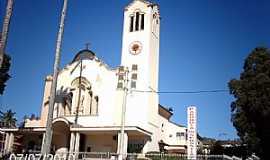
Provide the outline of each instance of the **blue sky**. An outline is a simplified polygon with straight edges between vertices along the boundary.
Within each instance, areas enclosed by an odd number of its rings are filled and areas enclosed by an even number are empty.
[[[155,0],[160,6],[161,18],[160,74],[159,91],[189,91],[204,90],[227,89],[227,83],[230,79],[239,77],[244,59],[256,45],[269,47],[270,41],[270,20],[269,11],[270,1],[266,0],[199,0]],[[30,0],[24,1],[16,0],[13,14],[8,42],[7,51],[12,57],[11,78],[4,94],[0,99],[0,108],[5,110],[10,108],[16,112],[19,120],[26,114],[39,114],[43,92],[45,76],[51,73],[53,68],[54,53],[57,30],[62,4],[62,0]],[[123,9],[131,0],[107,0],[103,1],[97,0],[69,0],[62,52],[61,65],[69,63],[77,52],[85,47],[85,43],[90,42],[92,50],[110,66],[115,67],[120,64],[123,16]],[[230,121],[230,104],[233,99],[227,92],[224,93],[184,94],[160,94],[160,103],[174,109],[173,121],[186,125],[186,107],[195,104],[198,108],[198,127],[200,135],[222,139],[238,137]],[[5,6],[4,2],[0,0],[0,21],[2,25]]]

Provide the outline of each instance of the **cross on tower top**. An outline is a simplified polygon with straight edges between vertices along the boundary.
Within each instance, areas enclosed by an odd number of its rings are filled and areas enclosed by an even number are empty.
[[[90,43],[88,41],[86,44],[85,42],[86,49],[89,50]]]

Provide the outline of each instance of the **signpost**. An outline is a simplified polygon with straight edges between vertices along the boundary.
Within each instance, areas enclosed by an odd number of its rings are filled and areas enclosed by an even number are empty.
[[[195,106],[191,106],[187,108],[187,123],[188,128],[187,133],[188,138],[187,145],[187,152],[188,160],[196,160],[197,154],[197,110]]]

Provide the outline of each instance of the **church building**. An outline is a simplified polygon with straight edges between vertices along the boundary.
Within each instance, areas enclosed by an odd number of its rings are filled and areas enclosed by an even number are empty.
[[[186,127],[173,123],[170,119],[173,114],[172,110],[165,107],[159,104],[158,86],[159,70],[160,14],[158,5],[145,0],[134,0],[124,8],[124,15],[122,47],[121,62],[120,67],[112,68],[107,65],[92,51],[88,49],[81,50],[75,55],[73,60],[63,68],[59,72],[53,116],[53,128],[52,149],[56,152],[106,152],[119,153],[120,142],[121,120],[123,113],[125,113],[124,128],[124,153],[131,153],[164,152],[175,153],[186,153],[186,131]],[[41,105],[40,119],[27,119],[23,128],[17,128],[1,129],[6,133],[5,144],[4,148],[6,152],[18,151],[23,150],[40,151],[45,135],[48,112],[50,93],[52,82],[52,76],[48,75],[45,79],[43,101]],[[22,136],[20,145],[14,145],[14,137]]]

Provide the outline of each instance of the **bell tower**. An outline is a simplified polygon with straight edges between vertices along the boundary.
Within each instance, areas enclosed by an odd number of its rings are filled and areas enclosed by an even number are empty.
[[[122,43],[122,50],[121,65],[129,68],[129,87],[131,92],[127,98],[127,116],[127,125],[135,125],[137,124],[143,128],[148,127],[149,124],[157,124],[158,106],[159,100],[158,95],[155,91],[158,91],[159,58],[159,40],[160,20],[159,9],[157,4],[151,3],[145,0],[133,0],[129,5],[125,7],[124,14],[123,34]],[[140,91],[152,91],[154,92],[138,92]],[[138,119],[137,115],[140,115],[140,119]]]
[[[158,90],[158,79],[159,57],[159,40],[160,18],[158,5],[149,2],[145,0],[134,0],[125,8],[124,15],[123,37],[122,42],[122,50],[121,65],[128,67],[131,72],[131,88],[139,90]]]

